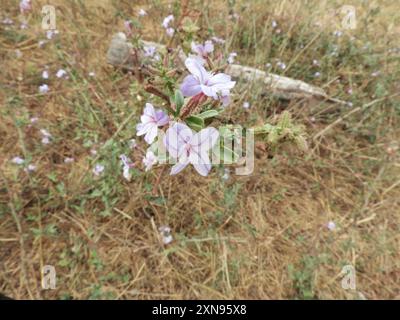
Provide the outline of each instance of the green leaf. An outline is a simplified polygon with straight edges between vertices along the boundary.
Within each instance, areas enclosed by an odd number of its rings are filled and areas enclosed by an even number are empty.
[[[184,103],[184,98],[180,90],[175,90],[174,101],[174,102],[176,106],[176,114],[179,115],[180,113],[180,111]]]
[[[200,114],[196,115],[198,117],[204,120],[210,118],[218,116],[219,112],[218,111],[213,109],[214,110],[208,110]]]
[[[195,33],[201,29],[188,17],[185,17],[182,22],[182,29],[187,33]]]
[[[186,122],[189,127],[196,131],[199,131],[204,128],[205,124],[203,119],[197,116],[191,116],[187,118],[186,117]]]

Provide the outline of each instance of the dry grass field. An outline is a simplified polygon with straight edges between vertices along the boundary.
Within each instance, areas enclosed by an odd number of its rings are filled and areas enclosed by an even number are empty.
[[[238,83],[233,92],[233,101],[224,114],[225,122],[249,126],[274,120],[284,110],[289,111],[295,123],[306,126],[308,149],[305,153],[285,142],[272,150],[257,142],[254,173],[247,176],[237,176],[221,167],[215,167],[207,177],[200,176],[191,167],[173,177],[161,165],[146,173],[142,163],[144,140],[136,138],[136,125],[149,96],[131,75],[107,64],[106,53],[113,33],[124,31],[124,19],[135,19],[142,30],[143,39],[167,44],[169,40],[160,24],[168,14],[179,15],[180,1],[128,1],[32,0],[32,9],[27,15],[28,27],[21,30],[19,1],[1,0],[0,8],[0,292],[17,299],[400,299],[400,4],[399,0],[345,1],[311,0],[189,1],[199,31],[197,38],[203,41],[215,36],[225,39],[224,53],[237,52],[236,62],[307,82],[323,88],[332,97],[350,102],[344,105],[318,100],[279,100],[265,93],[260,83]],[[55,5],[58,34],[48,40],[41,26],[41,7],[48,3]],[[348,3],[356,7],[357,29],[341,29],[340,7]],[[44,265],[53,265],[57,273],[56,290],[42,290],[41,270]],[[342,289],[342,267],[350,264],[356,269],[356,290]],[[133,176],[130,182],[123,178],[119,155],[124,153],[134,160]],[[173,241],[165,245],[159,231],[160,226],[170,227]],[[97,177],[91,170],[98,162],[105,166],[103,174]],[[128,145],[131,138],[137,139],[138,147],[133,149]],[[58,69],[66,70],[66,76],[57,78]],[[38,91],[43,84],[48,84],[48,93]],[[137,16],[140,9],[147,11],[147,16]],[[250,108],[243,108],[243,102],[249,102]],[[45,69],[49,76],[43,79]]]

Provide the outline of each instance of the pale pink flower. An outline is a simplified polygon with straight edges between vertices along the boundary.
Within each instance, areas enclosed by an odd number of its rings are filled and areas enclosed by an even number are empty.
[[[96,164],[92,171],[94,175],[99,176],[103,173],[105,168],[104,166],[100,164]]]
[[[129,148],[132,149],[136,148],[137,147],[137,143],[135,139],[131,139],[129,142]]]
[[[32,8],[31,4],[31,0],[21,0],[19,5],[20,9],[20,12],[23,14],[31,10]]]
[[[123,169],[123,177],[128,181],[130,181],[132,176],[130,170],[134,165],[131,160],[126,155],[122,154],[121,156],[120,154],[120,158]]]
[[[140,10],[139,8],[138,15],[142,17],[147,15],[147,12],[143,9],[141,8]]]
[[[59,31],[57,30],[48,30],[46,33],[47,40],[48,39],[50,40],[53,39],[58,33],[59,35]]]
[[[202,44],[197,44],[194,42],[191,43],[191,46],[192,52],[204,58],[208,56],[209,53],[213,52],[214,48],[213,42],[209,40]]]
[[[174,35],[175,31],[173,28],[168,28],[167,27],[166,32],[169,37],[172,37]]]
[[[127,36],[131,36],[132,34],[132,22],[129,20],[125,20],[124,22],[124,26]]]
[[[27,172],[32,172],[36,170],[36,165],[32,164],[29,164],[25,169],[24,167],[24,171]]]
[[[173,241],[173,238],[171,234],[171,230],[170,227],[166,226],[161,226],[159,229],[160,235],[162,236],[163,242],[163,243],[167,245]]]
[[[42,84],[44,85],[39,86],[39,92],[42,94],[44,94],[48,92],[49,90],[49,86],[46,84]]]
[[[169,24],[173,21],[174,21],[174,16],[172,15],[167,15],[169,16],[165,17],[162,24],[165,29],[169,28]]]
[[[4,25],[12,25],[14,23],[13,20],[7,17],[3,19],[2,22]]]
[[[332,231],[336,229],[336,226],[335,222],[331,221],[330,220],[327,224],[327,228]]]
[[[65,157],[64,159],[64,163],[69,164],[69,163],[73,163],[75,161],[73,157]]]
[[[154,57],[154,56],[156,53],[156,47],[154,46],[144,46],[143,49],[145,58],[146,57]]]
[[[207,176],[211,168],[211,164],[208,153],[216,143],[219,137],[219,133],[215,128],[211,127],[203,129],[199,132],[195,134],[187,125],[180,123],[176,123],[168,129],[164,138],[164,144],[171,157],[178,160],[178,161],[171,169],[170,175],[175,175],[184,169],[188,164],[192,164],[198,173],[203,176]]]
[[[14,157],[11,161],[15,164],[20,165],[24,164],[25,160],[22,158],[18,156]]]
[[[145,157],[143,159],[143,163],[145,166],[145,170],[146,172],[150,170],[152,167],[152,166],[156,164],[158,160],[154,153],[150,150],[148,150]]]
[[[230,91],[234,86],[236,82],[232,81],[230,76],[223,73],[219,73],[215,75],[206,71],[204,67],[201,65],[197,59],[187,58],[185,62],[186,67],[190,71],[191,75],[186,76],[183,81],[180,87],[181,91],[184,96],[194,96],[203,93],[204,95],[218,99],[222,96],[229,96]]]
[[[237,55],[237,53],[235,52],[233,52],[229,54],[227,61],[229,64],[233,64],[235,59]]]
[[[286,64],[280,61],[278,61],[276,65],[281,69],[284,70],[286,69]]]
[[[59,69],[56,74],[57,79],[58,78],[61,78],[67,75],[67,72],[63,69]]]
[[[224,44],[225,42],[225,40],[221,38],[214,36],[210,39],[216,43],[220,44]]]
[[[169,116],[160,109],[154,109],[153,105],[147,102],[143,114],[141,117],[141,123],[138,124],[136,128],[137,130],[137,135],[140,136],[145,135],[144,140],[149,144],[153,143],[157,135],[158,127],[161,127],[165,125],[169,122]]]

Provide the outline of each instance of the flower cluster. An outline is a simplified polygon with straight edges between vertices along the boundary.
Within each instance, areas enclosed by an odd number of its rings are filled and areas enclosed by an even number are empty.
[[[175,104],[175,108],[179,106],[179,110],[174,109],[165,111],[159,108],[155,108],[151,103],[146,103],[140,122],[136,127],[138,136],[144,136],[144,140],[150,145],[143,159],[145,171],[149,171],[159,160],[158,148],[160,144],[164,147],[173,163],[170,173],[172,175],[177,174],[191,164],[200,175],[207,176],[212,168],[209,153],[217,144],[219,137],[219,131],[212,127],[206,127],[196,131],[191,128],[188,120],[193,113],[194,107],[202,109],[202,106],[216,102],[225,105],[229,103],[230,90],[236,85],[226,73],[213,73],[206,70],[204,61],[215,48],[210,40],[202,44],[192,43],[191,49],[198,56],[191,56],[185,60],[185,65],[190,73],[182,80],[176,95],[181,98]],[[164,27],[170,22],[170,18],[163,22]]]

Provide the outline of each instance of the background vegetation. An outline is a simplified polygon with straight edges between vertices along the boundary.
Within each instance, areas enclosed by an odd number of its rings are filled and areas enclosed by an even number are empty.
[[[167,43],[168,39],[161,25],[162,19],[170,13],[179,14],[179,1],[103,1],[51,0],[56,7],[58,35],[49,41],[41,27],[41,7],[48,1],[34,0],[27,29],[20,29],[18,1],[2,0],[0,17],[13,19],[13,25],[0,24],[0,182],[0,291],[15,298],[86,299],[124,298],[131,299],[207,299],[360,299],[398,299],[400,278],[400,136],[399,63],[400,5],[399,1],[191,1],[190,6],[198,15],[199,39],[205,40],[214,35],[224,38],[226,53],[238,52],[236,61],[321,86],[332,96],[350,102],[345,106],[314,100],[280,101],[265,93],[260,83],[240,83],[235,89],[234,102],[226,112],[226,121],[247,126],[274,120],[284,109],[290,111],[294,122],[306,126],[309,150],[304,153],[284,145],[274,151],[257,144],[255,170],[252,175],[239,177],[218,167],[205,179],[192,169],[171,178],[161,167],[145,174],[142,164],[142,141],[136,149],[129,148],[129,140],[135,137],[135,127],[148,97],[128,73],[123,73],[106,64],[105,56],[112,34],[124,30],[123,20],[135,19],[141,26],[144,39]],[[341,30],[338,9],[345,4],[355,5],[357,15],[357,29]],[[57,273],[57,290],[42,290],[40,283],[42,265],[55,265]],[[357,290],[344,290],[341,286],[341,269],[349,263],[357,269]],[[136,163],[131,183],[123,179],[119,156],[124,152]],[[164,246],[158,227],[169,225],[174,241]],[[105,165],[104,174],[97,178],[91,171],[97,162]],[[42,144],[43,128],[51,134],[50,143]],[[67,70],[68,79],[55,77],[60,68]],[[39,86],[45,83],[51,88],[47,94],[39,93]],[[12,162],[16,155],[26,160],[22,166]],[[31,173],[23,169],[29,163],[37,167]],[[139,8],[146,10],[147,16],[138,18]],[[41,78],[47,67],[50,79]],[[327,226],[330,221],[336,225],[331,231]],[[250,103],[250,109],[242,108],[245,101]],[[125,126],[120,125],[131,115]]]

